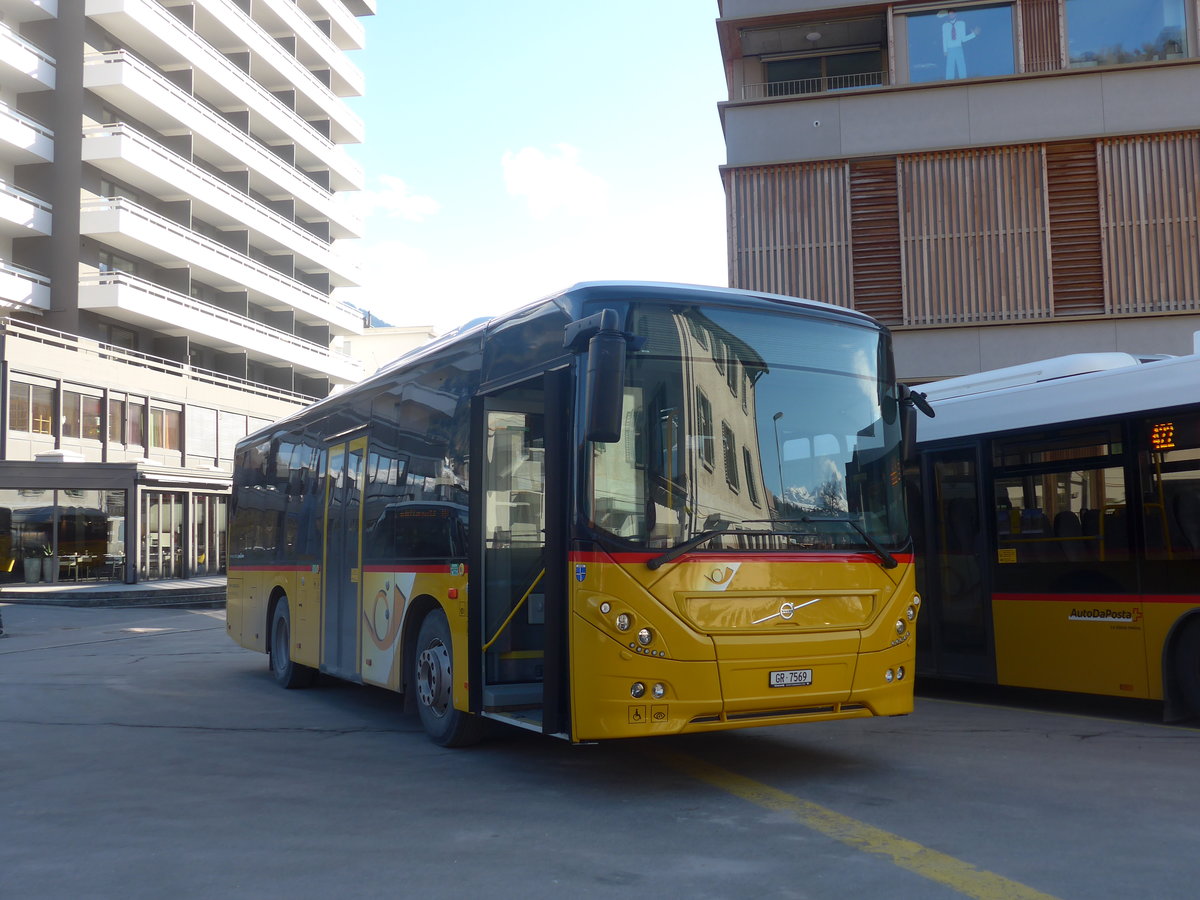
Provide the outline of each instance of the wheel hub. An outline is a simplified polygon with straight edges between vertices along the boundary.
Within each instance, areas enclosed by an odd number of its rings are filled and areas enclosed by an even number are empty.
[[[417,688],[418,698],[421,704],[439,716],[444,715],[450,706],[451,671],[449,654],[444,644],[437,642],[422,650],[419,655],[417,669]]]

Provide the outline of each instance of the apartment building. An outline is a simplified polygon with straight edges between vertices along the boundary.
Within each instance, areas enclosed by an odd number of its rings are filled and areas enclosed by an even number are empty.
[[[225,521],[234,443],[253,429],[364,376],[363,364],[330,347],[336,338],[362,334],[363,314],[337,297],[360,278],[344,251],[345,242],[362,234],[342,192],[362,189],[363,173],[344,146],[363,140],[363,124],[346,100],[363,92],[363,76],[348,54],[365,43],[362,17],[374,13],[376,0],[0,0],[0,469],[0,583],[86,577],[122,581],[219,573],[225,568]]]
[[[976,0],[955,4],[838,0],[720,0],[718,26],[730,97],[719,105],[728,149],[723,175],[728,198],[730,284],[847,304],[887,323],[895,332],[899,375],[916,383],[1081,351],[1117,350],[1140,354],[1190,354],[1200,323],[1200,2],[1193,0]]]

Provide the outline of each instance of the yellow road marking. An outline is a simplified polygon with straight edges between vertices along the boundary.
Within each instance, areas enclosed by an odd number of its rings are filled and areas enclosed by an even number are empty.
[[[721,790],[768,810],[789,814],[804,826],[856,849],[886,857],[898,866],[977,900],[1057,900],[1052,896],[899,836],[698,759],[681,754],[653,751],[653,755],[673,768]]]

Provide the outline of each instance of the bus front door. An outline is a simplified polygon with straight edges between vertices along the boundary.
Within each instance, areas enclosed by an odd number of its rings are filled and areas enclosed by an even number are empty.
[[[924,578],[922,592],[929,605],[926,614],[929,639],[917,642],[923,671],[936,675],[994,682],[995,668],[992,638],[989,541],[984,512],[991,507],[984,505],[976,447],[943,450],[926,454],[923,483],[932,486],[931,496],[926,497]]]
[[[361,573],[362,495],[367,438],[363,436],[329,446],[327,455],[323,565],[323,633],[321,670],[348,680],[358,680]]]
[[[564,403],[550,400],[558,380],[549,375],[484,398],[476,414],[481,416],[482,489],[473,498],[472,524],[477,523],[475,572],[482,570],[482,589],[471,644],[482,664],[471,676],[479,682],[478,707],[484,715],[526,728],[553,734],[565,733],[561,648],[565,646],[564,579],[566,551],[565,523],[556,510],[562,509],[564,455],[558,435]]]

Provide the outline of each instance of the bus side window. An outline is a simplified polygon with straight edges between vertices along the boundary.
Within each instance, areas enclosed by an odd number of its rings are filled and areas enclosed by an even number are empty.
[[[1181,539],[1179,550],[1189,550],[1193,553],[1200,553],[1200,491],[1188,490],[1178,493],[1173,501],[1174,509],[1174,519]]]

